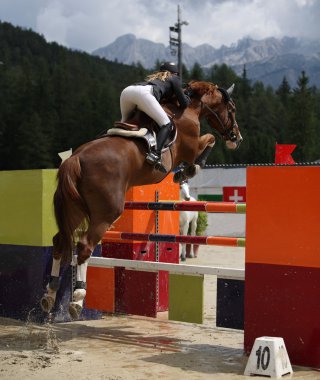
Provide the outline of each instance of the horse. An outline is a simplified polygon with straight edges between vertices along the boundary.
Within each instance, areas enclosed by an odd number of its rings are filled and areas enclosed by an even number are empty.
[[[200,120],[205,119],[213,130],[220,134],[229,149],[237,149],[243,140],[235,117],[236,109],[231,95],[234,85],[227,89],[220,88],[215,84],[203,81],[191,81],[188,85],[189,93],[192,92],[191,102],[186,109],[181,110],[175,101],[161,105],[175,124],[175,134],[171,145],[166,146],[162,154],[162,161],[168,173],[163,173],[146,162],[147,147],[145,141],[138,137],[131,138],[115,135],[106,135],[86,143],[76,149],[72,155],[61,163],[57,173],[57,187],[53,198],[55,219],[58,227],[58,233],[53,237],[52,266],[50,279],[40,303],[43,312],[50,312],[54,305],[60,282],[60,268],[62,264],[70,264],[74,257],[73,249],[77,252],[76,281],[73,293],[73,300],[69,305],[69,312],[72,319],[79,319],[86,293],[86,275],[89,258],[105,233],[121,215],[124,209],[126,193],[131,187],[159,183],[167,176],[169,172],[183,164],[182,176],[191,176],[202,166],[215,143],[215,136],[209,133],[200,136]]]
[[[198,212],[194,211],[180,211],[179,220],[179,225],[180,235],[187,235],[190,227],[190,235],[195,237],[197,226],[198,216]],[[181,252],[180,257],[181,261],[185,261],[187,256],[188,257],[192,258],[197,256],[199,246],[197,245],[185,244],[181,244]],[[190,195],[189,186],[187,182],[183,182],[180,186],[180,198],[185,201],[196,201],[196,199]]]

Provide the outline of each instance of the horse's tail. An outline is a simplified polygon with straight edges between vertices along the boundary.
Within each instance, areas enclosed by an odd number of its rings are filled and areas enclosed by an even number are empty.
[[[84,200],[81,196],[78,190],[78,185],[81,178],[81,167],[79,157],[75,155],[70,157],[62,163],[58,171],[57,178],[58,181],[57,188],[54,195],[54,207],[55,217],[59,232],[54,238],[54,255],[62,255],[62,261],[69,263],[72,259],[72,253],[74,245],[74,236],[76,228],[80,225],[83,220],[88,220],[88,213],[86,204]]]

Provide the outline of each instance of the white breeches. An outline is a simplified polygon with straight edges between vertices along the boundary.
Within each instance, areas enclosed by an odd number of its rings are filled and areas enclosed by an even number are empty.
[[[153,119],[160,127],[169,123],[170,120],[166,113],[161,106],[153,94],[153,89],[152,85],[147,85],[143,86],[139,85],[132,85],[125,88],[122,92],[120,98],[120,106],[122,117],[121,121],[126,121],[129,117],[131,113],[136,107],[145,113]]]

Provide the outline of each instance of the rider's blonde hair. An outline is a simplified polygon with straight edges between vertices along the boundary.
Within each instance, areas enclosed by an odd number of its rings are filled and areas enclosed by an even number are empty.
[[[144,79],[147,81],[151,81],[157,79],[164,81],[173,74],[168,71],[160,71],[149,75]]]

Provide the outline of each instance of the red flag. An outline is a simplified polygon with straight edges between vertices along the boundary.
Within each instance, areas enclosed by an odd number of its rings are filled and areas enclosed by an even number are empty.
[[[294,144],[276,144],[275,157],[275,163],[278,164],[294,164],[295,162],[292,157],[291,154],[294,150],[296,147],[296,145]]]

